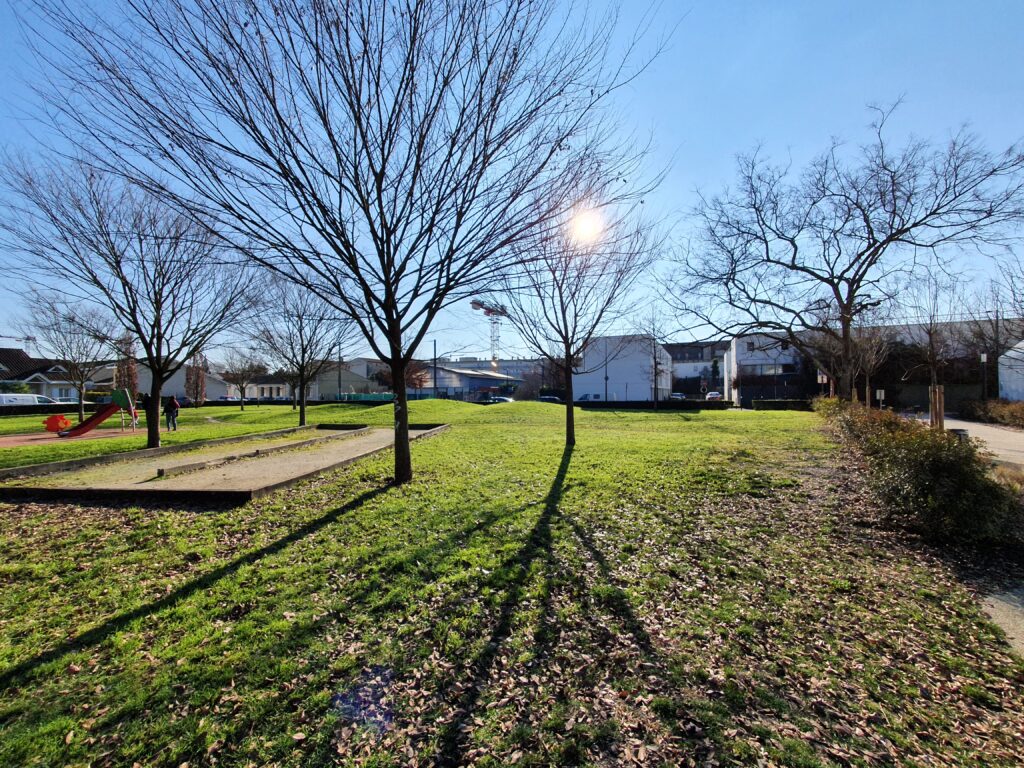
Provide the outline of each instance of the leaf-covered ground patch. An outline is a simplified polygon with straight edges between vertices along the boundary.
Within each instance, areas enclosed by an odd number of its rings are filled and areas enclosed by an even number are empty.
[[[0,764],[188,765],[706,765],[1018,765],[1024,668],[981,614],[977,602],[937,553],[864,523],[873,513],[860,481],[844,471],[813,415],[790,413],[582,413],[577,450],[562,451],[559,408],[531,403],[483,408],[423,402],[413,420],[455,422],[450,433],[413,446],[416,481],[399,489],[388,485],[390,456],[383,456],[235,510],[0,505]],[[363,421],[388,417],[386,408],[361,411]]]

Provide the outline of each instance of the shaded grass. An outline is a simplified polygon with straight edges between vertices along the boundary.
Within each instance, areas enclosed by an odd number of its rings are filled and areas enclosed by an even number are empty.
[[[834,452],[809,414],[711,412],[703,414],[581,413],[580,444],[570,456],[561,448],[561,410],[544,404],[481,407],[455,403],[414,403],[413,420],[455,422],[446,435],[413,445],[416,481],[400,488],[390,486],[387,454],[231,512],[2,504],[0,518],[0,764],[220,764],[408,764],[411,753],[449,765],[475,761],[482,765],[684,764],[689,759],[743,765],[765,758],[784,765],[835,764],[844,750],[863,764],[938,755],[945,764],[1012,764],[1006,745],[1020,722],[1020,695],[1011,689],[1023,671],[1005,656],[996,633],[938,562],[843,525],[859,498],[835,495],[799,467],[831,461]],[[338,410],[330,418],[387,424],[391,409]]]

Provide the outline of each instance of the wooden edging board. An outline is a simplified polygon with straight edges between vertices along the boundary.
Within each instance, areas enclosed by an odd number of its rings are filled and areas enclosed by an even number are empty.
[[[29,477],[141,458],[158,456],[213,446],[258,439],[268,439],[286,435],[301,431],[325,429],[361,429],[367,425],[307,425],[264,432],[186,443],[175,445],[124,451],[96,456],[0,469],[0,481],[16,477]]]
[[[296,484],[311,477],[338,469],[357,461],[394,448],[392,443],[321,468],[269,485],[250,489],[198,490],[146,488],[57,488],[14,486],[0,488],[0,499],[7,501],[23,500],[92,502],[190,504],[213,506],[236,506]],[[412,437],[413,441],[437,435],[450,428],[447,424],[436,425],[419,424],[410,425],[410,429],[427,429],[422,434]]]

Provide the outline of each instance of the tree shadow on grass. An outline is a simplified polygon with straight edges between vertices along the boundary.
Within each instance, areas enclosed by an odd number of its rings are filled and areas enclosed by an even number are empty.
[[[523,593],[534,561],[541,557],[549,561],[552,541],[551,524],[558,511],[573,448],[566,445],[557,472],[544,502],[544,507],[521,549],[501,570],[513,567],[515,574],[507,584],[505,596],[498,611],[498,619],[484,647],[471,662],[467,672],[472,681],[455,703],[455,718],[444,726],[440,734],[436,757],[437,764],[444,766],[459,765],[465,748],[465,726],[471,719],[502,644],[511,634],[516,611],[523,598]]]
[[[245,566],[252,565],[283,550],[287,547],[314,534],[382,494],[392,487],[390,483],[363,493],[351,501],[299,527],[289,534],[265,546],[242,555],[182,585],[163,597],[112,617],[106,621],[28,659],[14,665],[0,673],[0,689],[18,685],[31,676],[35,670],[73,652],[98,644],[110,636],[124,629],[134,621],[160,612],[174,606],[198,592],[211,587],[222,579],[235,573]]]

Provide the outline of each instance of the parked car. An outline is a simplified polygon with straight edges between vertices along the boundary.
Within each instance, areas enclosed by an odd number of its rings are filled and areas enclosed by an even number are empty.
[[[510,403],[515,401],[512,398],[503,396],[498,396],[492,395],[480,401],[480,404],[489,404]]]
[[[71,404],[78,405],[78,397],[62,397],[55,400],[59,403],[66,404]],[[85,400],[84,399],[83,404],[88,405],[94,404],[93,401]]]
[[[220,396],[217,401],[230,402],[239,402],[239,398],[235,397],[225,396]]]
[[[706,394],[706,400],[711,401],[721,401],[723,398],[721,392],[715,391],[711,391]]]
[[[686,400],[686,395],[683,393],[670,393],[670,399],[672,400],[681,401]]]
[[[575,402],[579,403],[592,402],[597,402],[602,400],[601,394],[587,393],[576,398]]]
[[[0,405],[32,406],[46,404],[58,404],[58,401],[42,395],[13,393],[4,393],[0,395]]]
[[[548,395],[544,396],[540,396],[537,398],[538,402],[552,403],[557,404],[564,404],[564,401],[560,398],[555,396]]]

